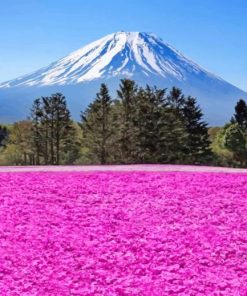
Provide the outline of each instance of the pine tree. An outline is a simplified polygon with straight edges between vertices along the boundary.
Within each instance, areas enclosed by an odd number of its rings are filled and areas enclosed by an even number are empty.
[[[187,140],[187,133],[183,117],[182,110],[185,102],[185,98],[182,92],[179,88],[173,87],[165,99],[163,104],[162,111],[162,118],[159,133],[159,137],[160,141],[159,146],[159,162],[170,163],[179,163],[184,162],[185,156],[183,151],[185,144]]]
[[[179,163],[184,159],[183,150],[184,145],[187,138],[187,134],[182,120],[180,106],[176,105],[177,109],[172,105],[168,103],[168,99],[165,95],[166,90],[154,88],[148,86],[144,89],[140,88],[137,95],[137,102],[135,107],[136,113],[135,119],[137,128],[137,140],[136,159],[142,163]]]
[[[189,96],[188,98],[184,100],[184,105],[182,111],[186,130],[188,135],[184,151],[187,157],[187,161],[190,163],[201,163],[207,161],[211,155],[210,144],[207,124],[202,120],[203,116],[202,110],[200,108],[196,103],[196,99]]]
[[[168,96],[167,97],[167,101],[168,105],[173,111],[178,118],[181,114],[181,111],[183,108],[185,102],[185,98],[183,94],[181,89],[174,87],[173,87],[170,92]]]
[[[157,162],[158,156],[159,139],[159,135],[160,129],[163,125],[162,118],[162,110],[164,106],[165,94],[165,89],[150,88],[152,87],[146,85],[146,89],[140,88],[137,94],[136,105],[134,106],[135,114],[135,119],[134,121],[136,129],[137,144],[136,147],[135,157],[138,162],[145,163],[153,163]]]
[[[121,161],[124,163],[132,163],[136,161],[134,155],[136,148],[136,141],[134,119],[135,121],[135,111],[136,97],[138,88],[134,81],[127,79],[122,79],[119,86],[119,90],[117,90],[118,97],[120,101],[119,107],[121,108],[119,114],[119,123],[118,127],[120,131],[120,135],[119,139],[120,145]]]
[[[112,100],[109,94],[106,84],[101,84],[99,93],[97,93],[96,98],[93,103],[91,103],[85,112],[81,113],[81,117],[83,133],[84,141],[85,145],[88,147],[89,153],[89,158],[94,159],[101,164],[109,163],[109,150],[110,138],[112,135],[112,126],[110,121]]]
[[[44,122],[46,134],[45,135],[46,141],[46,145],[45,149],[47,150],[48,156],[48,163],[53,165],[54,163],[55,165],[55,153],[54,149],[55,149],[54,145],[55,137],[54,131],[55,125],[55,107],[54,100],[50,97],[45,97],[47,98],[43,98],[44,118]]]
[[[61,93],[57,93],[47,97],[43,97],[34,101],[33,106],[31,110],[32,128],[32,138],[36,153],[36,164],[40,164],[40,158],[43,157],[44,164],[60,164],[60,154],[64,151],[68,138],[72,140],[71,133],[73,128],[69,110],[68,110],[65,97]]]
[[[179,116],[177,116],[176,111],[174,114],[174,109],[170,108],[171,107],[164,106],[162,112],[161,122],[160,127],[158,132],[159,144],[158,163],[184,163],[185,158],[184,147],[188,137],[187,132],[185,128],[184,123]]]
[[[241,129],[245,132],[247,132],[247,106],[246,102],[242,99],[240,99],[237,103],[235,107],[235,113],[233,117],[233,122],[237,122]]]
[[[81,142],[82,135],[81,133],[81,129],[79,124],[71,121],[72,127],[69,131],[69,137],[68,137],[64,140],[63,145],[64,146],[61,154],[62,158],[62,163],[64,164],[68,164],[68,165],[76,163],[77,159],[81,158],[80,157],[80,152],[82,143]]]
[[[72,135],[73,125],[72,127],[72,122],[70,118],[70,113],[67,107],[65,96],[60,93],[56,93],[51,96],[50,100],[50,104],[51,108],[50,107],[51,121],[51,143],[53,138],[54,140],[54,144],[55,164],[57,164],[57,166],[60,162],[60,158],[61,150],[63,150],[65,146],[65,143],[68,143],[68,139],[70,139],[70,135]]]
[[[44,165],[53,164],[50,162],[49,149],[49,106],[49,102],[50,98],[48,97],[43,97],[42,96],[41,101],[42,114],[40,122],[41,140],[41,149],[44,160]]]
[[[40,159],[42,148],[42,140],[41,123],[41,119],[43,114],[41,102],[40,98],[36,99],[35,99],[31,110],[32,130],[32,143],[34,147],[35,155],[34,154],[35,161],[34,161],[36,165],[39,165],[40,163]]]

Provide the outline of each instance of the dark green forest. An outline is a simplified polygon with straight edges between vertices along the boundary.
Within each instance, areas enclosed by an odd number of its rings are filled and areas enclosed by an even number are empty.
[[[93,102],[81,114],[81,122],[74,122],[71,117],[64,94],[58,93],[45,97],[35,99],[26,120],[20,121],[8,126],[0,125],[0,165],[44,165],[75,164],[166,164],[183,164],[214,165],[240,167],[247,167],[247,103],[241,99],[233,107],[233,115],[223,127],[209,127],[203,116],[203,112],[194,97],[184,95],[181,89],[174,87],[170,90],[148,86],[140,87],[133,80],[123,79],[120,83],[116,95],[113,99],[106,84],[102,84]]]

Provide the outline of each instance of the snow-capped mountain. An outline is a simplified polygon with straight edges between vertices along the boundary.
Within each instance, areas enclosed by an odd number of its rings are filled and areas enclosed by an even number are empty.
[[[0,101],[5,108],[5,114],[0,114],[0,118],[12,117],[19,119],[30,107],[31,102],[36,96],[47,95],[51,92],[63,92],[67,97],[73,116],[77,119],[79,114],[78,110],[82,110],[94,97],[101,82],[106,82],[114,92],[117,87],[120,79],[126,77],[136,80],[140,84],[156,85],[164,88],[174,86],[182,88],[185,93],[198,97],[199,102],[205,110],[207,119],[214,123],[220,123],[228,119],[236,101],[240,97],[246,97],[246,93],[207,71],[183,55],[171,46],[152,34],[136,32],[118,32],[106,36],[85,46],[48,66],[32,73],[0,84]],[[17,96],[20,104],[17,110],[13,110]],[[18,110],[21,116],[15,115]],[[223,114],[224,110],[228,114]]]
[[[137,73],[141,73],[147,77],[154,75],[165,78],[177,79],[178,81],[186,80],[187,72],[197,74],[207,72],[199,66],[184,57],[183,55],[154,35],[145,33],[133,32],[126,33],[124,32],[119,32],[111,34],[87,45],[48,66],[41,69],[35,72],[2,84],[0,84],[0,87],[27,86],[35,86],[60,85],[80,83],[99,79],[115,77],[121,75],[131,77]]]

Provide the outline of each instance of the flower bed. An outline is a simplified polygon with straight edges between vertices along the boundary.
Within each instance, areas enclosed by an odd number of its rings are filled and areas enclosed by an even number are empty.
[[[0,173],[0,287],[1,295],[107,295],[243,295],[247,295],[247,175],[241,174],[174,172],[25,172],[21,173]]]

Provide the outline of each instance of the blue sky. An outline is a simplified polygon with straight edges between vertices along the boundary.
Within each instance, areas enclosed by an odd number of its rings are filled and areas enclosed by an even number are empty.
[[[202,66],[237,86],[247,91],[247,0],[241,0],[158,0],[91,0],[87,1],[81,0],[14,0],[0,2],[0,82],[22,75],[47,65],[90,42],[112,32],[119,31],[145,31],[154,33]]]

